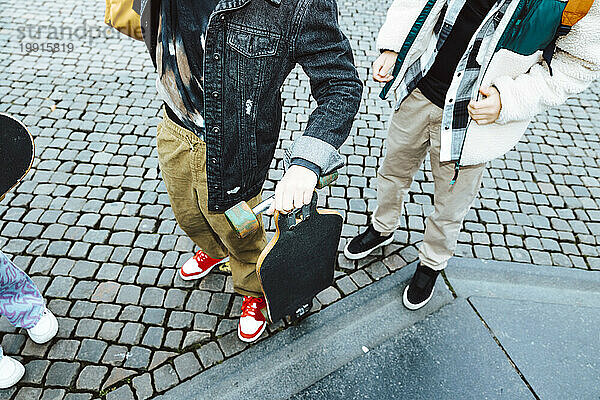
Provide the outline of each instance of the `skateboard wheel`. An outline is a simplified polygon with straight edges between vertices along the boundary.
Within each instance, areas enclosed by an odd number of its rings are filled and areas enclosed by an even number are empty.
[[[235,230],[239,237],[244,238],[255,232],[259,227],[259,223],[255,214],[246,202],[242,201],[225,212],[225,215],[232,228]]]

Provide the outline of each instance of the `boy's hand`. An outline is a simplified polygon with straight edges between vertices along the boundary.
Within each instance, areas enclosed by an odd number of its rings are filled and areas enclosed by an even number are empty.
[[[391,73],[397,59],[398,53],[391,51],[384,51],[375,61],[372,66],[373,70],[373,79],[378,82],[383,82],[381,83],[389,82],[393,77]]]
[[[502,106],[500,94],[498,90],[492,86],[490,87],[481,87],[479,91],[484,97],[484,98],[478,101],[471,101],[468,106],[468,112],[472,119],[479,125],[487,125],[495,122],[499,117]]]
[[[275,197],[273,203],[266,214],[273,214],[275,210],[285,214],[293,210],[311,202],[314,190],[318,180],[317,175],[309,169],[298,165],[291,165],[281,180],[277,185],[275,191]]]

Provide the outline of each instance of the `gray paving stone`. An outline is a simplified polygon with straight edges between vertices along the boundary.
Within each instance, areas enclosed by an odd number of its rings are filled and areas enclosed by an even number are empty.
[[[77,355],[77,360],[95,363],[99,362],[107,347],[107,343],[99,340],[86,338],[82,340],[80,349]]]
[[[70,393],[65,396],[64,400],[91,400],[92,398],[92,394],[86,393]]]
[[[352,281],[350,277],[346,275],[336,281],[336,286],[341,290],[344,295],[347,295],[357,290],[358,288],[354,282]]]
[[[170,316],[168,324],[170,328],[178,329],[187,328],[191,327],[193,317],[194,317],[192,313],[188,312],[173,311]]]
[[[138,304],[140,298],[141,288],[137,286],[131,285],[122,285],[119,290],[116,300],[117,303],[124,304]]]
[[[64,389],[45,389],[43,393],[41,400],[63,400],[65,396],[66,392]]]
[[[167,364],[157,369],[153,374],[153,378],[155,385],[155,387],[158,392],[162,392],[176,385],[179,381],[176,372],[171,365]]]
[[[48,354],[48,358],[52,360],[73,360],[80,346],[80,342],[76,340],[59,340],[52,345]]]
[[[214,293],[211,298],[211,300],[208,308],[208,312],[214,314],[220,315],[224,315],[232,295],[221,293]]]
[[[205,344],[195,351],[205,369],[220,362],[224,359],[224,356],[216,342],[210,342]]]
[[[232,332],[217,340],[219,345],[225,357],[229,357],[240,352],[246,348],[247,344],[243,342],[241,342],[237,336],[237,332]]]
[[[330,304],[337,300],[341,297],[339,292],[333,287],[328,287],[328,288],[324,290],[317,294],[316,298],[318,299],[321,304],[326,305]]]
[[[125,324],[125,325],[121,332],[121,335],[119,341],[120,343],[133,345],[138,344],[141,339],[144,329],[144,325],[137,323],[129,322]]]
[[[170,330],[172,331],[168,331],[164,342],[164,346],[170,349],[179,349],[181,342],[183,338],[183,332],[179,330]]]
[[[213,331],[215,329],[217,322],[217,316],[199,313],[194,315],[194,321],[193,330]]]
[[[98,283],[94,281],[79,281],[75,286],[71,292],[69,297],[73,299],[87,299],[91,298],[92,294],[93,294],[95,289],[98,285]]]
[[[51,364],[47,374],[45,383],[49,386],[68,387],[72,385],[76,377],[80,367],[80,364],[76,362],[66,362],[58,361]]]
[[[127,305],[129,306],[124,307],[119,317],[120,320],[127,321],[139,321],[142,315],[143,309],[142,307],[135,306],[131,305]]]
[[[108,365],[115,366],[120,366],[123,362],[128,351],[127,347],[118,345],[110,345],[106,351],[102,360],[103,363]]]
[[[98,338],[103,340],[112,341],[116,340],[119,336],[125,323],[119,322],[108,321],[103,323],[101,328],[98,334]]]
[[[137,398],[140,400],[145,400],[150,398],[153,394],[151,379],[151,375],[148,373],[138,376],[134,377],[132,381],[132,385],[136,393]]]
[[[151,350],[143,347],[133,346],[126,356],[126,360],[123,367],[138,369],[146,368],[150,364]]]
[[[198,290],[194,290],[191,294],[186,304],[185,309],[190,311],[199,312],[205,312],[208,308],[208,303],[211,297],[209,292]]]
[[[100,366],[88,365],[81,370],[77,379],[76,384],[76,388],[81,389],[93,390],[97,390],[100,386],[106,375],[108,371],[108,368],[104,366]]]
[[[120,387],[115,390],[110,392],[106,395],[106,399],[109,400],[135,400],[135,398],[131,389],[128,385],[125,385]]]
[[[187,294],[185,291],[178,289],[169,289],[164,303],[164,307],[168,308],[179,309],[183,309],[183,308]]]
[[[50,361],[46,360],[32,360],[25,364],[25,374],[21,381],[22,383],[26,383],[41,384],[44,376],[50,365]]]
[[[182,345],[182,348],[187,348],[191,346],[195,346],[199,344],[203,343],[209,340],[211,335],[208,332],[189,331],[185,334],[185,338]]]
[[[225,276],[218,274],[209,274],[200,282],[199,289],[202,290],[206,290],[216,292],[221,292],[223,289],[225,281]]]
[[[141,298],[140,304],[144,306],[153,306],[158,307],[162,306],[165,296],[166,291],[164,289],[152,287],[147,287],[144,291]]]
[[[42,389],[41,388],[29,387],[22,387],[18,392],[14,398],[16,400],[37,400],[41,397],[42,393]]]
[[[166,314],[166,310],[161,308],[146,308],[143,315],[142,322],[148,324],[160,325],[164,322]]]
[[[99,329],[102,321],[91,319],[83,319],[78,322],[76,330],[75,335],[79,337],[86,337],[90,338],[94,338]]]
[[[51,284],[45,292],[45,296],[52,297],[66,297],[70,292],[75,283],[75,279],[68,277],[58,276],[53,279]]]
[[[175,358],[173,362],[178,376],[180,380],[184,380],[200,372],[202,368],[199,361],[196,357],[193,352],[187,352]]]
[[[133,283],[138,272],[139,268],[135,266],[130,265],[122,268],[121,272],[119,276],[119,282],[128,283]],[[134,249],[129,255],[127,262],[134,264],[138,263],[141,256],[142,250],[140,249]]]
[[[164,328],[152,326],[147,329],[146,333],[143,337],[142,344],[154,348],[160,348],[164,334]]]
[[[71,309],[70,316],[75,318],[90,317],[92,316],[96,308],[96,304],[86,301],[78,300]]]

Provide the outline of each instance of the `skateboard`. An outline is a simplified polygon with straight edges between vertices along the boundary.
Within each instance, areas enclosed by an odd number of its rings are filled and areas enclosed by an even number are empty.
[[[0,199],[20,182],[28,172],[32,166],[34,154],[34,143],[33,138],[25,126],[19,121],[8,115],[0,113]]]
[[[300,318],[310,310],[313,297],[320,292],[333,284],[335,262],[343,224],[343,217],[334,210],[317,209],[317,195],[315,191],[311,203],[288,214],[275,213],[276,233],[259,256],[256,269],[266,302],[268,319],[273,322],[288,316],[293,320]]]
[[[256,207],[252,208],[244,201],[240,202],[226,211],[225,214],[227,220],[232,228],[241,239],[247,237],[256,231],[259,227],[259,215],[269,209],[274,197],[272,196],[259,203]],[[331,184],[339,177],[337,170],[329,175],[319,178],[316,188],[321,189]]]

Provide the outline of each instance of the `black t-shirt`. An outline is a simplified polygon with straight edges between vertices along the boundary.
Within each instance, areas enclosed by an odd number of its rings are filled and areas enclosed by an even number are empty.
[[[425,97],[440,108],[444,107],[446,95],[448,91],[458,64],[465,52],[471,39],[497,0],[467,0],[464,6],[459,14],[451,32],[439,52],[431,68],[425,76],[419,83],[418,87],[422,92]]]

